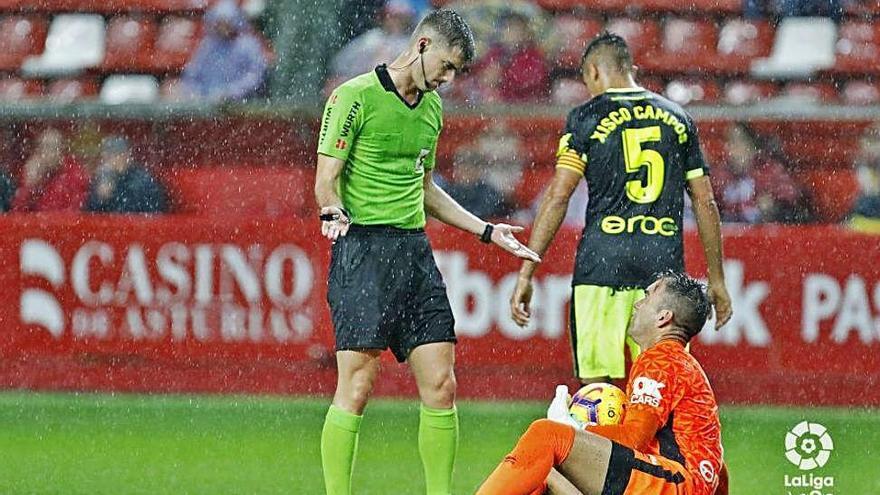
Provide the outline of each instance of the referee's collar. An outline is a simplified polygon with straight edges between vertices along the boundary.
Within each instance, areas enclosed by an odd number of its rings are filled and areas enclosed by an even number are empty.
[[[423,98],[424,93],[419,90],[415,102],[411,105],[398,91],[393,80],[388,72],[387,65],[385,64],[381,64],[375,68],[375,72],[382,86],[386,91],[394,93],[408,108],[413,109],[417,107]]]

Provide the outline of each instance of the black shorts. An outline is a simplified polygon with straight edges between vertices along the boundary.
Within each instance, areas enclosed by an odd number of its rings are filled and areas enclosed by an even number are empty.
[[[390,348],[399,362],[405,361],[411,351],[419,345],[438,342],[455,342],[454,320],[443,280],[437,268],[427,236],[422,229],[407,230],[381,226],[362,226],[352,225],[347,235],[337,240],[332,249],[328,286],[328,300],[335,330],[336,350],[385,349]]]

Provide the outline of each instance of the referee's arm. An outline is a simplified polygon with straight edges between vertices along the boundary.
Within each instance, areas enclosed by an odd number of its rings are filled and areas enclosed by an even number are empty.
[[[469,232],[480,237],[485,242],[492,242],[506,251],[520,258],[534,262],[540,262],[540,257],[517,240],[513,234],[523,231],[523,227],[507,225],[503,223],[493,224],[483,221],[460,205],[433,181],[433,170],[426,170],[424,177],[424,207],[427,214],[447,224]]]
[[[348,230],[350,220],[345,213],[343,205],[338,193],[338,182],[345,164],[344,160],[319,153],[317,160],[317,166],[314,193],[321,214],[336,215],[337,220],[327,221],[322,221],[322,235],[334,241],[339,237],[345,236]]]

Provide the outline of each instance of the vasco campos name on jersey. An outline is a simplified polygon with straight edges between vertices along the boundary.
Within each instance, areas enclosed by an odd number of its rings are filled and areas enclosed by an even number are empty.
[[[612,235],[619,235],[625,233],[633,234],[637,230],[646,235],[659,235],[667,237],[674,236],[679,228],[671,217],[656,218],[652,216],[640,215],[634,216],[627,219],[619,216],[610,215],[603,218],[600,225],[602,232]]]

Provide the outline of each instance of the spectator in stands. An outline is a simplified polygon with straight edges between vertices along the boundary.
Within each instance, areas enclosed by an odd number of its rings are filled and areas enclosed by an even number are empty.
[[[550,82],[550,66],[536,41],[527,17],[520,13],[511,11],[500,18],[499,37],[484,56],[474,65],[474,77],[465,82],[477,85],[469,91],[469,99],[478,103],[484,103],[497,101],[510,102],[534,101],[546,99],[549,94]]]
[[[142,166],[134,162],[128,140],[119,136],[108,136],[101,143],[101,161],[96,172],[86,206],[86,211],[109,213],[161,213],[167,210],[166,192],[161,184]]]
[[[522,180],[525,150],[521,139],[518,134],[511,131],[505,122],[492,119],[489,129],[477,138],[475,144],[476,148],[485,158],[485,176],[487,183],[499,191],[507,198],[512,198],[516,196],[517,188]]]
[[[38,137],[36,149],[24,165],[19,186],[12,200],[10,210],[14,212],[80,211],[87,197],[89,180],[88,174],[69,152],[65,138],[59,130],[49,127]]]
[[[745,17],[754,19],[768,17],[829,17],[839,21],[843,15],[843,0],[744,0],[743,8]]]
[[[268,63],[267,56],[260,39],[252,30],[244,14],[234,0],[221,0],[205,14],[205,28],[206,32],[192,58],[187,64],[182,75],[182,86],[196,98],[212,102],[236,101],[258,96],[264,85]]]
[[[340,82],[370,71],[380,64],[390,62],[401,52],[407,48],[411,31],[414,26],[415,16],[415,11],[408,2],[401,0],[389,0],[380,12],[379,25],[354,38],[337,53],[331,64],[331,73],[326,85],[328,92],[335,88]]]
[[[726,222],[752,223],[779,222],[793,223],[805,221],[809,215],[806,206],[806,198],[801,188],[791,177],[782,164],[783,160],[778,160],[763,146],[758,137],[747,124],[739,123],[730,127],[727,134],[726,161],[713,171],[713,184],[722,219]]]
[[[880,122],[868,129],[862,137],[855,167],[860,190],[859,196],[853,209],[850,219],[850,227],[861,231],[880,234]]]
[[[481,218],[495,218],[507,216],[513,211],[513,206],[507,197],[495,187],[488,182],[486,174],[486,156],[475,149],[469,148],[463,148],[456,153],[454,159],[452,180],[446,184],[445,189],[456,201],[466,209]]]

